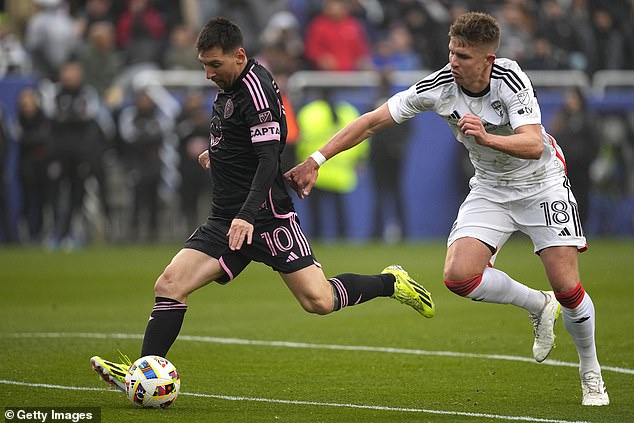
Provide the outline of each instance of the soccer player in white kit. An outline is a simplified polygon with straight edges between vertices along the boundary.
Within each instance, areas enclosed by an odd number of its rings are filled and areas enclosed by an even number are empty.
[[[382,129],[405,121],[424,111],[433,111],[446,120],[458,141],[467,148],[476,173],[470,182],[470,192],[461,206],[449,235],[443,282],[455,294],[478,301],[515,305],[529,312],[534,328],[533,354],[536,361],[543,362],[555,345],[554,323],[563,310],[564,325],[574,340],[579,357],[583,405],[600,406],[610,404],[602,377],[595,346],[595,312],[592,300],[580,282],[577,253],[587,248],[578,213],[577,205],[566,174],[565,158],[554,138],[547,133],[542,125],[540,108],[530,80],[515,61],[496,57],[501,31],[494,18],[486,13],[468,12],[458,17],[449,30],[449,64],[409,88],[394,95],[384,104],[351,122],[304,162],[287,172],[285,176],[300,197],[308,195],[317,177],[319,166],[339,152],[351,148]],[[541,259],[553,291],[545,292],[532,289],[493,267],[496,254],[510,236],[519,230],[531,237],[535,252]]]

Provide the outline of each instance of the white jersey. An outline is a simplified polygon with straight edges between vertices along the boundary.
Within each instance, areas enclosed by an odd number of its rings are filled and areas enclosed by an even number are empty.
[[[539,160],[523,159],[477,144],[472,136],[468,136],[461,132],[457,124],[458,120],[466,114],[472,114],[480,117],[488,133],[505,136],[512,135],[517,127],[529,124],[541,124],[541,112],[530,80],[515,61],[498,57],[493,64],[488,90],[476,94],[467,92],[458,85],[452,77],[449,64],[440,70],[426,77],[408,89],[396,94],[388,100],[388,106],[393,119],[399,124],[421,112],[433,111],[447,121],[457,140],[468,149],[470,158],[475,170],[475,175],[470,184],[482,183],[492,186],[512,186],[521,187],[549,181],[562,176],[565,172],[565,162],[561,150],[552,136],[546,133],[542,125],[543,152]]]

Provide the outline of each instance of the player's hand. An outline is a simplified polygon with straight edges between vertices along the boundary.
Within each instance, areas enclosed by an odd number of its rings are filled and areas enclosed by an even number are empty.
[[[227,234],[229,243],[230,250],[239,250],[244,243],[245,239],[248,246],[252,243],[252,238],[254,229],[253,225],[242,219],[237,218],[233,219],[229,230]]]
[[[285,173],[284,175],[291,187],[297,194],[299,198],[303,198],[309,194],[317,179],[319,166],[317,164],[313,159],[309,157],[302,163],[297,165]]]
[[[470,114],[465,114],[457,123],[461,131],[466,135],[472,136],[478,144],[486,146],[488,145],[487,139],[488,135],[480,118],[474,115]]]
[[[198,157],[198,162],[204,170],[205,169],[209,169],[210,167],[210,161],[209,152],[208,150],[204,150]]]

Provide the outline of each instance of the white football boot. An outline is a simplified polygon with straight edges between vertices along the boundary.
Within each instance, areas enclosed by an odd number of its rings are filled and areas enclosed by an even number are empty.
[[[557,319],[561,313],[561,309],[560,305],[552,291],[545,292],[541,291],[545,297],[546,301],[543,308],[539,313],[530,315],[533,325],[535,337],[533,347],[533,354],[534,358],[537,362],[541,362],[545,360],[555,346],[555,341],[554,326]]]
[[[587,406],[603,406],[608,405],[610,401],[601,374],[594,371],[588,371],[581,376],[582,394],[582,405]]]

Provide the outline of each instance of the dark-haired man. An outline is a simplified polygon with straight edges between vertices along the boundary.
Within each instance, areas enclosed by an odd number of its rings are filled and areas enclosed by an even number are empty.
[[[327,279],[313,255],[312,249],[301,228],[280,169],[280,158],[287,132],[285,113],[279,89],[268,70],[246,55],[240,28],[226,18],[215,18],[208,22],[199,34],[196,47],[207,78],[213,81],[219,88],[213,107],[209,148],[199,156],[200,165],[210,170],[213,182],[212,209],[208,220],[194,232],[156,281],[155,288],[156,299],[143,341],[141,356],[154,355],[165,357],[180,330],[187,307],[186,300],[192,292],[214,281],[225,284],[232,280],[252,261],[262,262],[278,272],[305,311],[323,315],[382,296],[394,298],[412,307],[425,317],[433,317],[435,309],[430,293],[413,279],[399,265],[388,266],[378,275],[343,274]],[[92,366],[104,380],[123,391],[128,363],[114,363],[97,356],[91,358]]]

